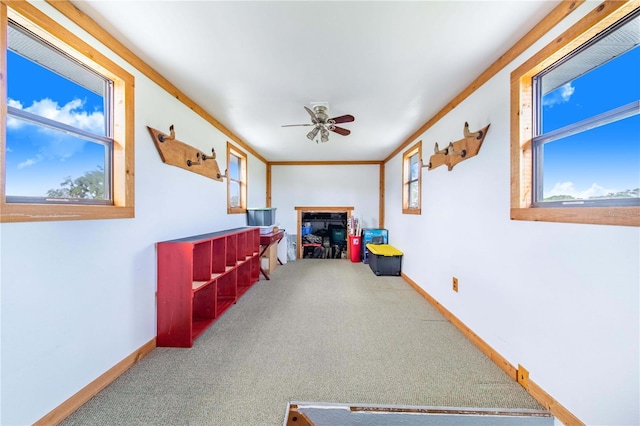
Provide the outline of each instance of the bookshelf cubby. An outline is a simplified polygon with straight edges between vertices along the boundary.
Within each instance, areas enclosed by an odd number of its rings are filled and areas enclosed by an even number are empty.
[[[254,284],[259,280],[260,268],[260,236],[258,227],[244,227],[156,243],[158,276],[157,301],[157,346],[174,347],[192,347],[194,340],[210,326],[246,292]]]

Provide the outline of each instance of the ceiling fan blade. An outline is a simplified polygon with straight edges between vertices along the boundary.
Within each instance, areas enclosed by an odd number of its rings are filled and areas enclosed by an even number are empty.
[[[305,109],[311,117],[312,123],[316,124],[318,121],[316,115],[312,110],[305,106],[304,107]]]
[[[316,124],[294,124],[292,125],[283,125],[280,127],[288,127],[305,126],[313,126]]]
[[[337,124],[341,123],[352,122],[355,120],[354,116],[348,114],[340,116],[329,119]]]
[[[336,126],[332,126],[334,127],[329,129],[330,130],[341,135],[346,136],[350,134],[351,133],[350,130]]]

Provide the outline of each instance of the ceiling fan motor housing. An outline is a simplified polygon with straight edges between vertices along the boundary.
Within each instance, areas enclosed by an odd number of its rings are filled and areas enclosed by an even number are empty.
[[[329,118],[329,117],[327,113],[327,106],[317,105],[315,106],[314,107],[314,111],[316,115],[318,122],[322,123],[326,123]]]

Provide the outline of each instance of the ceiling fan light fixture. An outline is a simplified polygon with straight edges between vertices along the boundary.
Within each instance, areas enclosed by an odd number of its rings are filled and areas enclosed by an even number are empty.
[[[329,133],[326,127],[322,127],[321,132],[321,142],[328,142],[329,138]]]
[[[320,129],[318,128],[320,127],[316,127],[306,135],[308,139],[313,141],[314,139],[317,135]]]

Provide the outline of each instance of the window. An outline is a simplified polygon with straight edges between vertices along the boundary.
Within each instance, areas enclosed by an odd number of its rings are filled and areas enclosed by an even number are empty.
[[[7,38],[3,38],[6,55],[1,64],[6,76],[6,91],[1,97],[6,106],[6,121],[3,120],[0,169],[2,178],[0,193],[3,222],[22,221],[67,220],[133,217],[133,77],[24,1],[8,7],[2,5],[2,26]],[[47,27],[51,33],[42,30],[39,26]],[[56,34],[64,35],[64,39],[55,38]]]
[[[421,214],[421,142],[419,142],[403,153],[403,187],[402,191],[403,197],[403,214]]]
[[[227,189],[228,213],[246,213],[247,185],[247,158],[246,154],[238,149],[230,143],[227,143]]]
[[[617,5],[618,9],[611,10],[600,7],[577,23],[567,34],[556,39],[565,41],[565,46],[550,45],[512,73],[512,119],[516,125],[512,127],[512,188],[511,215],[513,219],[606,224],[640,225],[640,83],[640,10],[631,11],[629,5]]]

